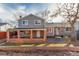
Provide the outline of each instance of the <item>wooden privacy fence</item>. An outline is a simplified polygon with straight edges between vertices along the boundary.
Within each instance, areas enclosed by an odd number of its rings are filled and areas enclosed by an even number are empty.
[[[0,32],[0,39],[6,39],[7,35],[7,32]]]

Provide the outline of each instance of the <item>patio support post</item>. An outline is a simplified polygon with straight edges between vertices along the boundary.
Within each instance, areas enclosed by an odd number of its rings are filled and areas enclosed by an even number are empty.
[[[33,39],[33,36],[32,33],[33,35],[32,31],[34,30],[30,30],[31,32],[30,39]]]
[[[7,31],[7,43],[9,40],[9,35],[10,37],[9,32],[9,31]]]
[[[46,29],[44,29],[44,42],[46,39]]]
[[[55,30],[53,26],[53,28],[53,37],[55,34],[54,35]]]
[[[20,39],[20,31],[18,29],[17,33],[18,35],[18,39]]]

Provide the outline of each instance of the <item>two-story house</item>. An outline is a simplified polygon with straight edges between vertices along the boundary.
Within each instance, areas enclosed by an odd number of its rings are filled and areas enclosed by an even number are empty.
[[[38,16],[31,14],[29,15],[28,15],[24,17],[20,17],[20,19],[18,19],[18,24],[17,28],[12,29],[8,29],[7,32],[7,42],[14,43],[20,42],[18,43],[22,42],[21,43],[23,42],[32,43],[42,43],[47,41],[45,40],[51,38],[49,37],[57,36],[61,36],[70,35],[70,30],[71,28],[69,24],[65,23],[47,23],[44,21],[46,20]]]
[[[8,29],[7,34],[7,42],[15,43],[18,42],[22,42],[20,43],[25,42],[31,43],[29,42],[33,43],[37,42],[35,43],[45,42],[46,40],[46,29],[44,27],[44,19],[39,17],[32,14],[29,15],[24,17],[20,17],[20,19],[18,19],[18,27],[13,29]]]

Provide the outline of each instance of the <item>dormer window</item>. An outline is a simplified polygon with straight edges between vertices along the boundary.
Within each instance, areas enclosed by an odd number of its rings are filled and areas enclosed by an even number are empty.
[[[34,25],[41,25],[41,20],[34,20]]]
[[[28,20],[22,20],[22,25],[28,25]]]

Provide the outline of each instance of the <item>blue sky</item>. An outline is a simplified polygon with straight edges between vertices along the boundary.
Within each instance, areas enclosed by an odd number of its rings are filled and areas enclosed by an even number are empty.
[[[43,3],[45,4],[41,3],[8,3],[4,4],[4,5],[13,9],[19,6],[25,6],[29,9],[33,7],[33,8],[40,9],[40,8],[43,9],[48,7],[48,4]]]
[[[53,4],[49,3],[50,4],[44,3],[4,3],[0,4],[0,17],[2,20],[3,21],[9,22],[14,21],[16,21],[16,17],[18,20],[18,15],[24,15],[24,16],[28,14],[33,13],[33,14],[37,13],[46,9],[50,9],[48,10],[52,11],[56,9],[56,4],[54,2]],[[52,19],[50,20],[53,20],[55,22],[61,22],[59,21],[63,18],[59,17],[58,18]]]
[[[6,4],[1,4],[5,6],[5,8],[7,8],[16,9],[16,8],[21,6],[22,8],[24,6],[26,9],[31,10],[35,9],[36,10],[40,10],[38,11],[43,10],[45,9],[50,7],[48,6],[51,4],[41,3],[4,3]]]

